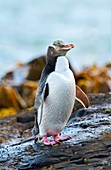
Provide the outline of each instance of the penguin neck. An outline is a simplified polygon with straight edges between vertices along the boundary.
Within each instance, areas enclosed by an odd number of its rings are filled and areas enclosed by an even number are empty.
[[[60,57],[58,57],[56,63],[55,67],[55,71],[59,72],[63,72],[69,69],[69,64],[67,58],[64,56]]]
[[[55,66],[57,58],[52,59],[46,60],[46,72],[49,74],[55,70]]]

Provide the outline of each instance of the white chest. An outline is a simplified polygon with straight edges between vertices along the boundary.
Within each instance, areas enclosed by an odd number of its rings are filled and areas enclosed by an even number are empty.
[[[45,106],[49,108],[51,112],[52,109],[54,113],[56,109],[57,110],[61,108],[61,110],[68,110],[72,109],[72,108],[74,104],[76,93],[75,84],[75,80],[72,72],[68,68],[68,70],[61,74],[61,73],[54,72],[50,74],[50,75],[47,80],[47,81],[49,84],[49,96],[47,97]]]

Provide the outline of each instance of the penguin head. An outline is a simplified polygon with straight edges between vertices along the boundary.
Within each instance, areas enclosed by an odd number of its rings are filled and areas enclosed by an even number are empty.
[[[48,47],[47,55],[46,59],[49,63],[50,60],[51,62],[57,59],[57,57],[61,56],[65,56],[68,51],[73,48],[74,48],[74,45],[72,44],[65,45],[63,41],[59,40],[55,41],[54,40],[53,44]]]

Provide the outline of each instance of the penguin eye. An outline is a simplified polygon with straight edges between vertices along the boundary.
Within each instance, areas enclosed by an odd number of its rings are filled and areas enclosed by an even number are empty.
[[[51,47],[50,45],[48,49],[53,49],[52,45]]]
[[[53,51],[54,51],[54,47],[50,46],[49,46],[48,50]]]

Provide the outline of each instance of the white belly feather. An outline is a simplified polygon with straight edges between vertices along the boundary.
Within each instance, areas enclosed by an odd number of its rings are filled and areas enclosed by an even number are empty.
[[[68,69],[62,73],[55,71],[50,74],[47,80],[47,82],[49,85],[49,94],[44,102],[43,106],[43,110],[42,119],[41,123],[39,127],[40,132],[40,136],[55,134],[60,133],[61,130],[63,129],[67,122],[70,116],[71,115],[75,100],[76,93],[75,84],[75,80],[72,71],[69,69]]]

